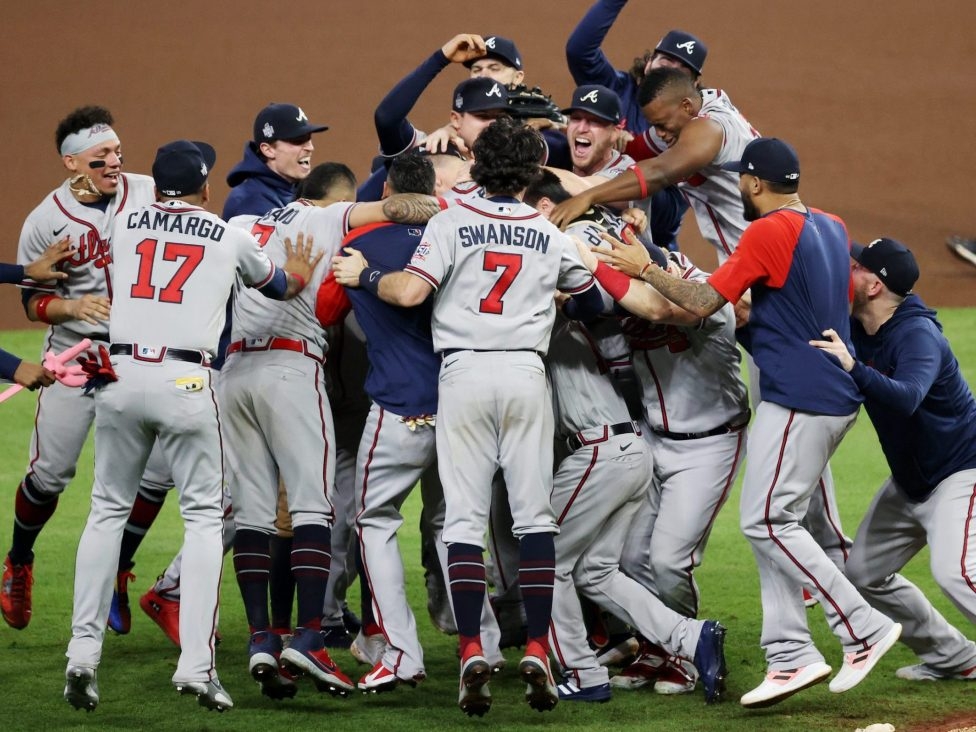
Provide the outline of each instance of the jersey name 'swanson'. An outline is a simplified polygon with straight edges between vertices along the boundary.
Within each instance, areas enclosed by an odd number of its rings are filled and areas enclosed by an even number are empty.
[[[176,215],[160,211],[145,210],[130,214],[127,219],[127,229],[143,229],[163,230],[170,233],[178,233],[210,239],[214,241],[220,241],[225,231],[224,227],[210,220],[192,215],[188,216],[184,214]]]
[[[545,254],[549,246],[549,235],[530,227],[519,225],[489,223],[472,226],[461,226],[458,230],[458,235],[462,247],[496,244],[521,247],[538,250]]]

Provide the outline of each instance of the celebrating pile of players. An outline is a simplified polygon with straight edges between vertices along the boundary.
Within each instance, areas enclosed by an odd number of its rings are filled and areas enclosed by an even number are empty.
[[[55,141],[68,176],[25,219],[16,265],[2,265],[3,281],[19,284],[27,318],[48,325],[42,364],[0,352],[1,376],[39,392],[26,473],[16,491],[13,536],[3,564],[2,613],[7,626],[23,630],[31,622],[33,582],[46,583],[52,557],[34,557],[35,541],[55,510],[94,422],[95,460],[91,507],[77,553],[64,697],[76,709],[95,710],[101,697],[97,676],[106,631],[131,632],[135,554],[173,487],[185,529],[182,551],[137,602],[179,650],[174,688],[219,712],[235,706],[215,670],[221,566],[230,550],[249,629],[248,670],[266,697],[290,699],[307,683],[334,696],[388,692],[426,680],[425,657],[405,588],[404,563],[423,562],[431,623],[458,638],[458,707],[469,716],[489,712],[495,674],[519,674],[529,708],[546,712],[561,702],[601,703],[623,693],[700,694],[711,704],[726,695],[725,637],[735,623],[700,616],[695,570],[743,465],[739,524],[757,559],[766,675],[745,681],[744,708],[767,707],[822,681],[838,694],[858,685],[900,638],[919,659],[895,674],[909,680],[976,679],[976,649],[898,570],[927,544],[935,582],[966,618],[976,622],[976,404],[933,312],[912,292],[920,273],[910,249],[889,237],[854,245],[841,218],[802,201],[799,157],[786,141],[756,131],[724,92],[702,83],[707,46],[692,33],[672,29],[627,72],[613,68],[600,46],[627,0],[597,0],[566,42],[567,61],[577,88],[557,111],[525,103],[523,58],[513,39],[460,33],[395,84],[374,112],[380,151],[365,182],[341,162],[311,163],[323,131],[294,103],[272,103],[258,112],[219,217],[209,186],[217,155],[205,141],[175,140],[159,146],[149,176],[123,172],[120,135],[107,108],[83,106],[60,120]],[[891,470],[851,542],[839,524],[830,459],[864,404]],[[420,132],[407,118],[431,81],[454,63],[465,68],[440,129]],[[401,506],[418,485],[423,501],[420,556],[400,556]],[[817,603],[844,653],[834,670],[811,639],[806,608]],[[679,250],[680,225],[688,206],[718,260],[693,262]],[[350,609],[346,590],[357,582],[363,603]],[[506,667],[507,648],[522,649],[516,668]],[[81,351],[68,368],[58,355]]]

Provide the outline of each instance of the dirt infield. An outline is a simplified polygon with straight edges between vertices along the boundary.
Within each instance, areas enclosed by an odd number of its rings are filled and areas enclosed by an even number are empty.
[[[17,237],[25,215],[64,175],[53,141],[56,122],[76,105],[102,103],[115,113],[129,171],[148,172],[155,148],[180,136],[210,141],[219,153],[213,194],[218,212],[227,191],[222,178],[239,157],[256,111],[270,101],[299,102],[312,120],[330,124],[331,130],[316,137],[315,162],[341,160],[363,176],[377,147],[371,119],[376,104],[395,82],[458,31],[494,33],[515,38],[524,57],[528,79],[564,103],[573,89],[562,52],[566,38],[590,4],[589,0],[554,2],[506,0],[463,8],[454,1],[367,0],[357,3],[296,0],[283,4],[223,0],[162,6],[112,0],[96,7],[54,0],[33,0],[4,8],[4,43],[0,45],[0,126],[11,161],[0,223],[7,236],[0,247],[2,261],[15,260]],[[732,3],[715,0],[664,4],[631,0],[604,46],[613,62],[623,67],[670,28],[691,30],[709,45],[705,83],[724,88],[758,130],[790,140],[802,156],[804,201],[843,216],[857,241],[888,234],[909,244],[921,261],[920,295],[936,306],[976,305],[976,269],[953,258],[943,243],[949,233],[976,232],[976,189],[969,174],[976,168],[974,69],[976,65],[976,5],[969,0],[920,3],[913,0],[821,0],[815,3]],[[449,68],[436,80],[410,119],[429,130],[446,120],[451,88],[463,77],[461,68]],[[0,291],[0,329],[26,324],[14,289]],[[683,247],[707,267],[714,261],[690,218],[682,236]]]

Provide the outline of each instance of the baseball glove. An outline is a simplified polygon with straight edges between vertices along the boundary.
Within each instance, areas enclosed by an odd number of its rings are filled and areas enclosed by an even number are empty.
[[[558,106],[552,101],[551,96],[546,96],[538,86],[530,89],[522,83],[509,88],[509,105],[511,113],[516,119],[524,120],[538,118],[548,119],[559,124],[566,124],[566,118],[560,111]]]

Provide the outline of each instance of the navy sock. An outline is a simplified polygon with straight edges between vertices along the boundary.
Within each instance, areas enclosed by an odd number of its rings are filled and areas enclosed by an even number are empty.
[[[290,629],[295,591],[295,583],[291,567],[291,554],[293,543],[293,538],[275,535],[270,538],[270,553],[271,563],[269,585],[271,613],[271,626],[276,629]]]
[[[331,528],[320,524],[295,526],[291,555],[291,567],[297,589],[297,616],[298,626],[315,630],[320,629],[325,594],[331,566]]]
[[[166,491],[160,491],[140,486],[122,537],[119,562],[118,568],[120,572],[130,570],[134,565],[133,557],[149,529],[152,525],[160,512],[166,497]]]
[[[58,504],[59,495],[45,495],[37,490],[30,475],[26,475],[16,491],[12,544],[9,554],[11,563],[17,565],[32,564],[34,556],[32,550],[38,536],[55,511]]]
[[[550,533],[524,534],[520,540],[519,580],[527,619],[529,639],[545,643],[551,618],[552,602],[555,568],[555,555],[553,535]]]
[[[236,533],[234,543],[234,566],[243,601],[248,622],[252,633],[269,629],[268,594],[268,585],[271,563],[269,549],[270,534],[253,529],[239,529]]]
[[[448,548],[448,578],[453,601],[457,628],[460,636],[472,638],[480,637],[480,623],[486,588],[486,579],[483,552],[480,546],[458,543],[451,543]]]

